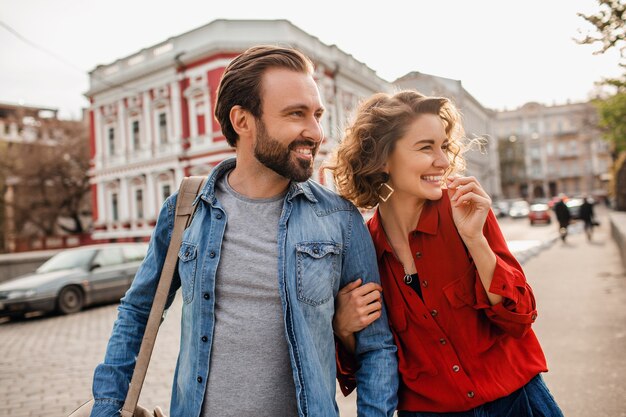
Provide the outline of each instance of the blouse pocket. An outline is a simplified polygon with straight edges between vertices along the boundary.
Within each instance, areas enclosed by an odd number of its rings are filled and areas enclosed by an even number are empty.
[[[307,304],[314,306],[318,306],[325,303],[332,298],[334,284],[339,276],[340,267],[341,245],[336,243],[328,242],[303,242],[296,245],[297,269],[297,295],[299,300]]]
[[[477,356],[491,349],[503,332],[489,320],[483,310],[475,308],[476,304],[476,290],[474,284],[471,279],[466,276],[447,285],[443,290],[448,301],[453,308],[451,312],[453,320],[450,326],[454,332],[454,339],[468,348],[469,352]]]
[[[411,324],[407,318],[405,308],[401,306],[388,309],[389,320],[392,331],[398,350],[398,366],[401,377],[404,382],[414,381],[425,375],[432,376],[436,376],[438,371],[426,349],[419,338],[420,331],[415,331],[419,329],[412,329],[408,331]]]
[[[183,242],[178,255],[179,260],[178,265],[178,270],[181,282],[183,302],[189,304],[193,299],[197,259],[197,244]]]

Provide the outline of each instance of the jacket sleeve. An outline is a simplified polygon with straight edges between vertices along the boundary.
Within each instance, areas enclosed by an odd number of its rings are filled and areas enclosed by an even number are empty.
[[[90,417],[104,417],[119,416],[125,400],[150,311],[170,241],[174,223],[176,199],[177,193],[166,200],[160,212],[157,223],[152,235],[146,256],[136,274],[130,288],[122,299],[108,344],[103,362],[97,366],[94,373],[93,386],[94,405]],[[171,287],[166,307],[170,306],[180,285],[180,280],[176,271]]]
[[[503,301],[495,305],[491,305],[477,272],[475,282],[476,301],[475,308],[484,310],[487,317],[501,329],[515,337],[523,337],[531,327],[537,316],[536,304],[533,292],[527,281],[521,266],[509,250],[495,217],[490,211],[483,230],[485,236],[496,256],[496,266],[489,291],[503,297]]]
[[[357,412],[359,417],[382,416],[392,417],[397,405],[398,376],[396,348],[393,337],[388,325],[387,315],[384,306],[381,317],[355,335],[356,341],[356,349],[355,354],[357,366],[356,373],[356,383],[358,392],[357,401]],[[380,283],[375,251],[371,238],[360,214],[357,209],[353,208],[350,223],[351,230],[348,242],[345,246],[341,282],[341,287],[361,277],[364,283],[371,282]]]

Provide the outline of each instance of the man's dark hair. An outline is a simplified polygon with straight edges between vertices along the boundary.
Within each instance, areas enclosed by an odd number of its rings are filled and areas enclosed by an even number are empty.
[[[274,46],[263,45],[249,48],[237,57],[226,67],[217,90],[217,98],[214,114],[229,145],[236,147],[238,135],[233,128],[230,119],[230,112],[233,106],[238,105],[252,114],[258,120],[262,114],[261,85],[262,77],[265,71],[270,68],[284,68],[303,73],[313,73],[314,69],[312,62],[302,53],[294,49]]]

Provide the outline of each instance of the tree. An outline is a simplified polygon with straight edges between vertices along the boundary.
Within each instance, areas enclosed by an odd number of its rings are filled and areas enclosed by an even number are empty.
[[[13,227],[16,237],[55,236],[60,230],[69,233],[82,233],[86,231],[83,219],[89,214],[89,203],[87,199],[90,189],[89,179],[87,173],[89,166],[89,149],[86,130],[84,123],[52,120],[48,130],[54,135],[51,139],[9,143],[0,163],[0,177],[4,176],[7,185],[13,187],[13,199],[6,203],[11,206]]]
[[[626,26],[625,22],[626,16],[626,4],[621,0],[597,0],[601,8],[597,14],[586,15],[581,13],[577,14],[595,27],[597,34],[588,34],[582,39],[577,40],[581,44],[601,44],[601,49],[595,52],[595,54],[601,54],[613,48],[618,48],[623,59],[626,54]],[[625,66],[622,62],[620,65]]]
[[[583,38],[576,41],[581,44],[600,44],[601,48],[593,54],[602,54],[613,48],[619,49],[621,60],[620,65],[625,71],[621,78],[603,80],[601,84],[612,89],[612,93],[602,98],[596,99],[594,103],[598,109],[600,118],[600,125],[603,129],[605,138],[612,144],[612,154],[614,163],[613,170],[612,193],[615,198],[617,210],[626,210],[626,183],[624,183],[626,164],[624,163],[626,150],[626,24],[626,3],[622,0],[598,0],[600,9],[596,14],[586,15],[579,13],[578,15],[593,25],[596,33],[587,35]]]

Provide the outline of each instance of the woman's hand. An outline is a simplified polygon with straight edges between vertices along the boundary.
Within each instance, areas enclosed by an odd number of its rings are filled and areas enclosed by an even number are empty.
[[[362,285],[362,279],[357,279],[339,290],[335,302],[335,313],[333,319],[333,329],[336,335],[342,343],[350,352],[354,352],[355,346],[354,333],[363,329],[381,316],[382,304],[381,296],[382,286],[372,282]]]
[[[451,179],[448,185],[448,189],[452,190],[451,200],[453,220],[459,233],[466,245],[475,240],[483,237],[482,230],[491,207],[491,199],[474,177],[459,177]]]

